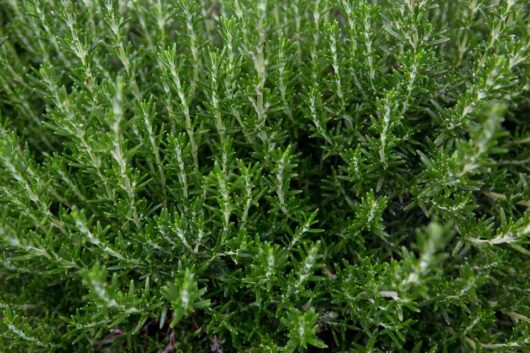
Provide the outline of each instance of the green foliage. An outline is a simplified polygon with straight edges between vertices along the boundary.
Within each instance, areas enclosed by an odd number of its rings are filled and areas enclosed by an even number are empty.
[[[209,307],[209,301],[197,301],[206,291],[205,289],[199,290],[197,286],[197,283],[194,279],[194,274],[189,269],[185,269],[183,276],[178,276],[176,282],[166,286],[164,296],[171,304],[173,311],[173,319],[170,326],[173,327],[184,317],[198,309]]]
[[[530,352],[530,151],[530,3],[522,0],[290,0],[138,0],[132,1],[0,0],[0,352],[9,352],[383,352]]]

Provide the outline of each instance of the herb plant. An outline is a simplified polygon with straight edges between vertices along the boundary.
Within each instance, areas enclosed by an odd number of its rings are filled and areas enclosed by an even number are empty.
[[[115,0],[0,0],[0,352],[195,352],[530,352],[530,41],[530,3],[525,0]]]

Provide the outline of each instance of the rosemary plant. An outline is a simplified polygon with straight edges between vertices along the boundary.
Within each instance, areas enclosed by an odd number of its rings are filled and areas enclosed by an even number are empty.
[[[526,352],[530,351],[530,18],[530,3],[525,0],[83,0],[0,0],[0,352]]]

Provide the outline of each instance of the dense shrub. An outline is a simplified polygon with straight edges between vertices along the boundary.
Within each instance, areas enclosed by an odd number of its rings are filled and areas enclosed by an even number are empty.
[[[402,352],[530,351],[530,228],[530,175],[530,2],[523,0],[333,0],[209,0],[138,0],[132,1],[0,0],[0,14],[0,352],[285,352],[308,351],[351,352]]]

